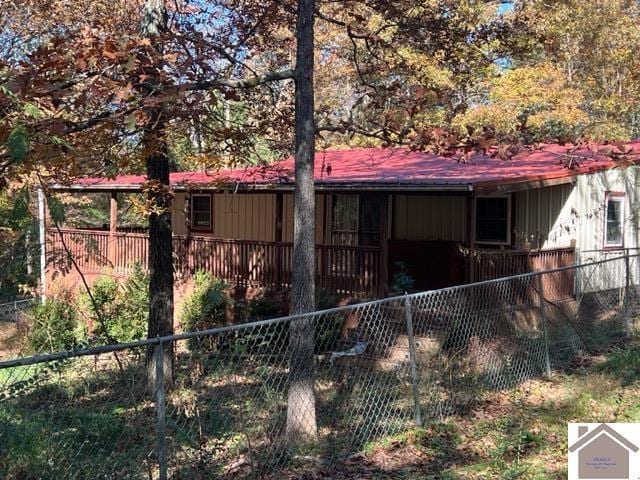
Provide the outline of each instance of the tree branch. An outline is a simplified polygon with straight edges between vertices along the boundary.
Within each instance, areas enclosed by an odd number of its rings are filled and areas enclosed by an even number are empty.
[[[179,89],[188,91],[199,90],[208,90],[217,87],[226,87],[239,89],[252,88],[260,85],[277,81],[292,79],[295,77],[295,69],[285,69],[285,70],[247,77],[242,79],[227,79],[221,78],[205,81],[195,82],[178,86]]]

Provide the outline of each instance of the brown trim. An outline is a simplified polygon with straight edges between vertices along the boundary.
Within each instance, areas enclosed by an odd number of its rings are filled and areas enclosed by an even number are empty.
[[[109,262],[113,265],[115,262],[116,249],[115,242],[115,236],[117,232],[118,205],[117,196],[117,192],[111,192],[109,202],[109,235],[107,257]]]
[[[276,193],[275,206],[275,242],[279,243],[282,242],[283,236],[283,193],[281,192]]]
[[[191,193],[189,196],[189,201],[190,205],[189,212],[190,227],[190,231],[200,233],[213,233],[214,218],[213,199],[213,193]],[[208,228],[196,227],[193,221],[193,198],[197,196],[205,196],[209,198],[210,221],[210,225]]]
[[[516,215],[517,204],[516,203],[516,195],[513,193],[510,194],[511,200],[510,199],[511,206],[511,210],[510,237],[511,243],[510,241],[510,246],[512,249],[516,248],[516,236],[514,232],[517,220]],[[550,207],[552,202],[549,202]]]

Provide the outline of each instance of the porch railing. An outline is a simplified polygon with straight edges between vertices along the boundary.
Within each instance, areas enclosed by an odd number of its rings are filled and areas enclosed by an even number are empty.
[[[477,249],[469,251],[470,271],[471,283],[533,272],[537,272],[556,269],[571,266],[576,263],[575,247],[530,251],[516,250],[506,250],[502,251]],[[573,270],[566,270],[556,274],[546,276],[544,287],[546,297],[556,300],[572,297],[574,293]]]
[[[221,239],[201,236],[173,236],[173,242],[175,274],[180,278],[190,277],[197,269],[203,269],[233,286],[242,287],[263,287],[277,291],[290,288],[291,278],[293,244],[285,242],[269,242]],[[77,267],[84,273],[97,273],[109,270],[117,275],[127,275],[137,263],[146,270],[148,253],[148,236],[144,234],[80,230],[74,229],[49,230],[49,267],[63,274],[73,271]],[[381,280],[381,256],[379,247],[344,246],[338,245],[316,245],[316,286],[335,294],[373,298],[378,296]]]

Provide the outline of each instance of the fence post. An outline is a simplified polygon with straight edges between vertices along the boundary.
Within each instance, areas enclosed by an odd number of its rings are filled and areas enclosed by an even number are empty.
[[[545,302],[542,278],[543,274],[536,275],[536,280],[539,300],[538,305],[543,332],[544,342],[545,368],[545,373],[547,377],[551,377],[551,370],[550,349],[546,316],[545,311]]]
[[[19,317],[18,304],[17,300],[14,300],[14,310],[15,322],[17,326],[19,322]]]
[[[416,358],[416,348],[414,334],[413,330],[411,298],[407,295],[405,298],[405,317],[408,341],[413,391],[414,407],[414,418],[416,426],[422,426],[422,422],[420,404],[419,386],[418,384],[419,380],[418,376]]]
[[[627,336],[630,336],[632,333],[632,324],[630,312],[630,301],[629,292],[631,284],[630,269],[630,264],[629,251],[625,250],[625,281],[624,304],[624,312],[625,328]]]
[[[164,345],[162,341],[156,345],[155,358],[155,398],[157,421],[157,458],[159,469],[159,480],[167,480],[166,436],[166,402],[164,376]]]

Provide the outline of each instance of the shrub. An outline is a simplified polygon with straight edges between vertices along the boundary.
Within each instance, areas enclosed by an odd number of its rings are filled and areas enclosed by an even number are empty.
[[[32,311],[33,319],[33,324],[27,337],[27,347],[33,353],[39,353],[60,351],[73,349],[79,342],[78,321],[75,308],[67,298],[56,298],[46,300],[45,302],[34,307]]]
[[[148,276],[137,263],[131,274],[120,288],[115,280],[109,277],[102,277],[95,281],[91,288],[93,302],[87,293],[82,295],[80,300],[83,310],[88,311],[94,326],[93,335],[101,341],[112,342],[125,342],[137,340],[145,337],[148,319]]]
[[[324,310],[334,308],[338,304],[336,297],[332,295],[325,289],[320,288],[315,290],[315,296],[316,310]]]
[[[220,280],[215,278],[208,272],[197,270],[194,276],[194,290],[185,298],[180,317],[181,323],[185,331],[191,331],[204,330],[225,324],[225,309],[232,301],[225,295],[226,284]],[[202,339],[192,339],[189,343],[191,350],[217,350],[216,339],[207,337]]]
[[[256,321],[274,318],[283,315],[282,307],[281,303],[274,299],[266,297],[251,299],[248,303],[248,321]]]
[[[119,341],[131,341],[145,338],[147,332],[149,312],[149,279],[148,275],[142,268],[140,264],[136,264],[132,272],[123,285],[118,295],[119,313],[118,321],[114,323],[112,333]]]
[[[87,293],[81,294],[79,300],[79,304],[82,311],[85,312],[93,327],[92,335],[99,339],[110,343],[117,340],[111,336],[111,327],[118,317],[118,308],[116,300],[118,289],[117,283],[113,278],[107,277],[99,277],[91,286],[91,296]]]
[[[414,284],[414,279],[410,274],[409,276],[407,265],[403,262],[395,262],[394,265],[397,273],[394,273],[390,289],[392,294],[397,295],[401,295],[409,291],[413,288]]]

